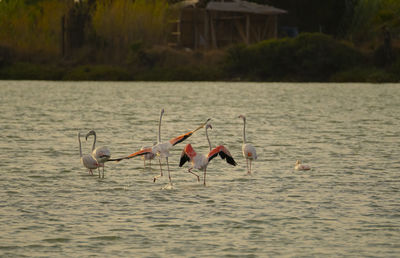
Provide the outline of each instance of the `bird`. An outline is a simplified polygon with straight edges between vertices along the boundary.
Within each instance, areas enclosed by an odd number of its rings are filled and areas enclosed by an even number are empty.
[[[247,169],[247,173],[250,174],[251,174],[251,165],[252,161],[257,159],[257,155],[256,150],[252,144],[246,142],[246,136],[245,132],[246,124],[246,117],[243,115],[239,115],[239,118],[242,118],[244,126],[243,127],[243,140],[242,151],[244,158],[246,158]],[[250,170],[249,167],[249,162],[250,164]]]
[[[146,166],[146,160],[148,160],[150,165],[150,169],[151,167],[151,160],[153,160],[154,159],[156,155],[152,153],[149,153],[142,155],[141,158],[144,162],[144,169]],[[145,146],[140,149],[140,150],[144,150],[145,149],[150,148],[150,146]],[[152,144],[154,145],[158,144],[156,143]]]
[[[140,150],[129,155],[121,158],[111,159],[108,161],[116,161],[118,162],[125,159],[129,159],[138,156],[140,156],[152,153],[159,157],[160,171],[160,175],[158,175],[153,178],[153,182],[156,182],[157,179],[163,175],[161,160],[163,158],[167,159],[166,160],[168,171],[168,176],[170,185],[172,185],[172,182],[170,174],[168,159],[170,155],[169,150],[174,146],[182,142],[191,136],[197,131],[202,128],[208,123],[209,119],[204,123],[194,130],[173,138],[168,141],[164,142],[161,141],[161,120],[164,113],[164,109],[162,108],[159,123],[158,142],[154,146]]]
[[[205,129],[206,133],[206,137],[208,142],[210,151],[206,155],[202,154],[197,154],[194,150],[191,144],[187,144],[183,150],[181,155],[179,167],[182,167],[187,161],[191,161],[191,166],[188,170],[188,172],[193,174],[193,175],[197,176],[198,181],[200,181],[199,176],[191,170],[194,169],[203,170],[204,175],[203,180],[204,187],[206,184],[206,170],[209,163],[212,159],[219,155],[222,159],[226,159],[227,163],[236,166],[237,164],[227,148],[222,145],[220,145],[213,149],[211,143],[209,139],[207,130],[208,128],[212,129],[211,124],[207,124]]]
[[[297,170],[310,170],[311,168],[310,166],[302,164],[301,160],[297,160],[295,164],[295,165],[294,169]]]
[[[79,131],[78,133],[78,137],[80,156],[80,160],[83,165],[88,169],[89,173],[89,174],[93,175],[92,169],[95,169],[99,167],[99,165],[97,161],[92,156],[92,155],[87,154],[83,155],[82,153],[81,140],[80,141],[81,135]]]
[[[90,135],[93,135],[94,136],[94,140],[92,148],[92,152],[91,154],[94,159],[98,162],[99,166],[99,167],[103,167],[102,179],[103,177],[104,179],[104,163],[108,161],[111,157],[111,155],[109,149],[106,147],[101,147],[95,148],[96,140],[96,133],[93,129],[86,134],[86,141]],[[99,175],[99,179],[100,177],[100,170],[98,167]]]

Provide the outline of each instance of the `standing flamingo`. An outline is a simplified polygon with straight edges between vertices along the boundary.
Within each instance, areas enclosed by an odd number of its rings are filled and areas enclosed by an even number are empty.
[[[294,169],[297,170],[310,170],[311,168],[310,166],[303,164],[302,164],[301,160],[297,160],[295,164],[295,165]]]
[[[148,153],[141,155],[141,157],[144,162],[144,168],[146,164],[146,160],[149,160],[150,162],[150,168],[151,166],[151,160],[155,158],[156,155],[155,154],[151,152],[152,153]],[[160,137],[161,123],[162,117],[164,113],[164,108],[161,109],[159,124],[159,127],[158,142],[160,142]],[[140,148],[140,151],[150,148],[152,148],[148,146],[147,146]],[[153,145],[153,146],[157,145],[157,143],[156,141]]]
[[[79,131],[78,133],[78,137],[80,156],[80,160],[83,165],[88,169],[89,173],[89,174],[93,175],[92,169],[95,169],[99,167],[99,165],[97,161],[90,155],[87,154],[83,155],[82,152],[81,142],[80,138],[81,136]]]
[[[235,161],[230,153],[227,148],[222,145],[216,147],[216,148],[212,149],[211,143],[209,139],[207,130],[208,128],[212,129],[212,126],[208,123],[205,129],[207,141],[208,141],[210,152],[206,155],[198,155],[192,148],[191,144],[187,144],[182,152],[179,167],[181,167],[188,161],[190,161],[192,165],[188,170],[188,172],[194,174],[200,182],[198,175],[191,171],[193,169],[203,170],[204,174],[203,179],[203,183],[205,187],[206,183],[206,170],[209,162],[219,154],[222,159],[226,159],[227,163],[235,166],[237,165]]]
[[[103,177],[104,179],[104,163],[108,161],[110,159],[111,155],[109,149],[106,147],[101,147],[95,148],[96,140],[96,133],[93,129],[86,134],[86,141],[90,135],[93,135],[94,136],[94,140],[92,148],[92,157],[98,162],[99,166],[103,167],[102,179]],[[100,170],[98,167],[99,175],[99,179],[100,177]]]
[[[150,169],[151,167],[151,160],[153,160],[154,159],[156,155],[152,153],[149,153],[142,155],[141,158],[144,162],[144,169],[146,166],[146,160],[148,160],[150,164]],[[143,150],[149,148],[150,148],[150,146],[146,146],[144,147],[143,147],[139,150]],[[155,146],[158,143],[154,143]]]
[[[251,174],[251,165],[252,161],[257,159],[257,155],[256,150],[250,143],[246,143],[246,136],[245,132],[246,122],[246,117],[243,115],[238,115],[240,116],[238,117],[243,119],[244,126],[243,127],[243,139],[242,152],[245,159],[246,157],[246,159],[248,174]],[[249,161],[250,163],[250,170],[249,167]]]
[[[185,140],[191,136],[197,131],[205,126],[210,119],[209,119],[204,123],[194,130],[176,137],[169,140],[165,142],[161,142],[161,121],[164,110],[162,108],[159,122],[159,126],[158,143],[152,147],[143,149],[129,155],[125,157],[115,159],[111,159],[108,161],[120,161],[124,159],[129,159],[134,157],[139,156],[145,155],[151,153],[159,157],[160,171],[160,175],[154,177],[152,182],[155,182],[159,177],[163,176],[162,166],[161,162],[161,158],[165,158],[167,163],[169,181],[171,186],[172,184],[169,167],[168,158],[170,155],[169,151],[172,147]]]

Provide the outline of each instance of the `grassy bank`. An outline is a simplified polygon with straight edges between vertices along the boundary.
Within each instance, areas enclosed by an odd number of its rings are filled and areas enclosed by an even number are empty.
[[[272,81],[291,82],[295,81],[304,82],[308,81],[321,82],[400,82],[400,63],[396,49],[392,50],[392,56],[389,60],[385,60],[385,53],[380,49],[373,51],[363,51],[354,47],[347,42],[338,41],[329,36],[321,34],[302,34],[298,37],[270,40],[249,46],[238,45],[222,50],[205,52],[185,50],[177,50],[164,47],[154,47],[147,49],[136,46],[131,48],[126,55],[126,61],[112,64],[88,62],[88,58],[65,61],[36,63],[32,62],[16,62],[10,59],[6,62],[2,62],[0,68],[0,79],[27,80],[101,80],[124,81],[230,81],[234,80],[253,81]]]

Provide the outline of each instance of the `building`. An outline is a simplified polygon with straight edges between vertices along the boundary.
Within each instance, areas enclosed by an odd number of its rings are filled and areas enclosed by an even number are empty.
[[[250,2],[237,0],[213,1],[209,2],[203,7],[199,7],[198,1],[192,0],[184,5],[180,12],[180,17],[176,22],[175,29],[173,32],[174,38],[172,42],[179,46],[194,49],[198,49],[221,48],[233,44],[241,43],[250,44],[264,40],[277,37],[278,29],[278,15],[287,13],[287,11],[266,5],[262,5]]]

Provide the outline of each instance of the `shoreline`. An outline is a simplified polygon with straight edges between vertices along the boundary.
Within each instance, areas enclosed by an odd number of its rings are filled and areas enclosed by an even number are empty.
[[[360,67],[342,71],[324,80],[296,80],[296,78],[273,78],[276,80],[262,80],[247,78],[236,77],[227,75],[222,72],[218,74],[215,70],[204,70],[200,72],[194,67],[182,73],[181,69],[149,69],[138,74],[134,72],[130,72],[129,68],[123,66],[111,65],[99,65],[95,64],[72,67],[66,67],[62,68],[54,65],[29,63],[22,62],[0,67],[0,80],[31,80],[54,81],[124,81],[128,82],[153,81],[167,82],[176,81],[195,81],[236,82],[249,82],[304,83],[396,83],[400,82],[399,78],[382,68],[370,67]]]

